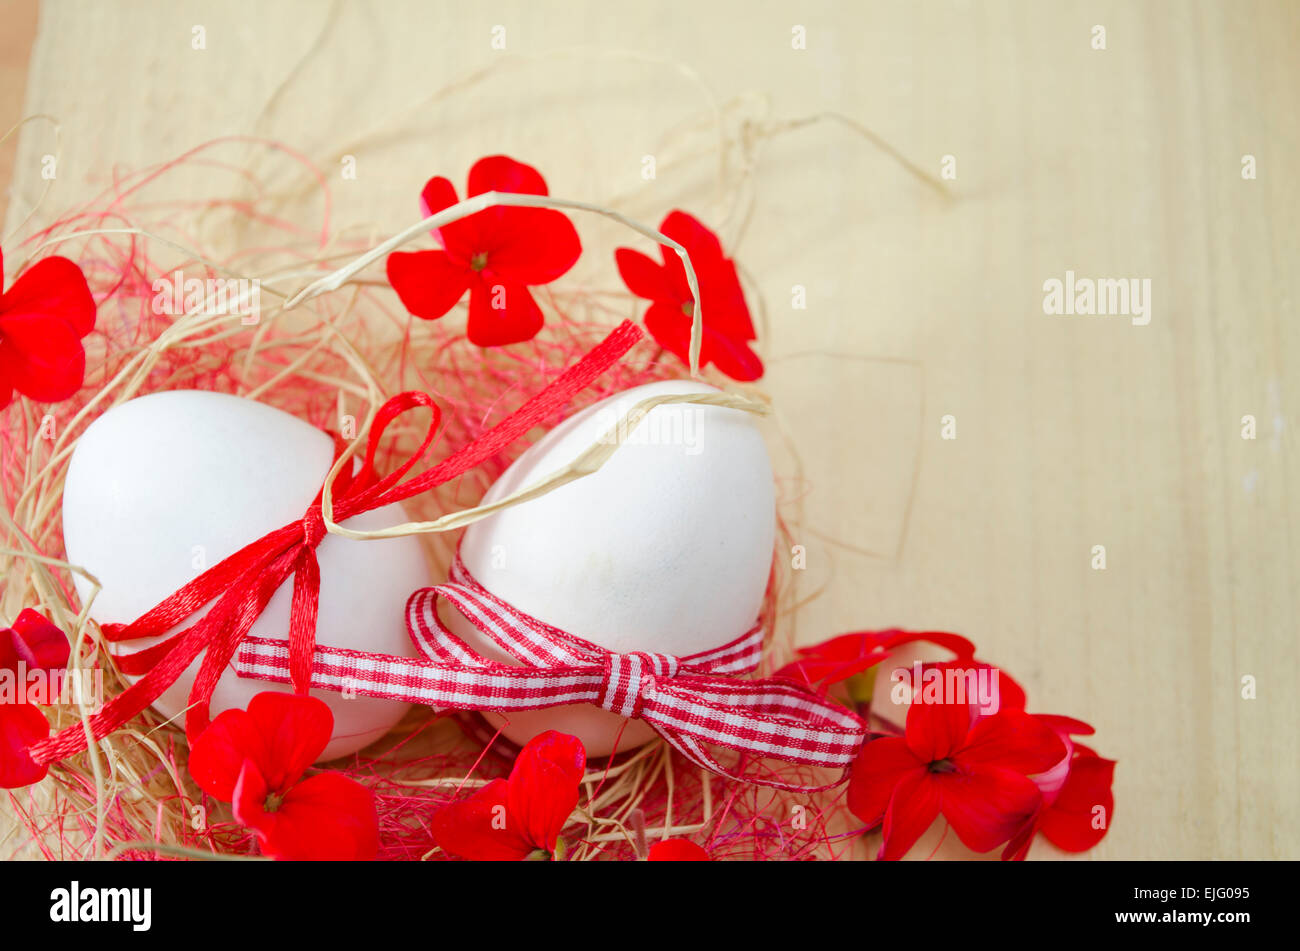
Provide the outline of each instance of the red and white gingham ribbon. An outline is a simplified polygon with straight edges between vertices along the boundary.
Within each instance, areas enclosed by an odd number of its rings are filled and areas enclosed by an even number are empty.
[[[684,657],[641,652],[618,654],[531,617],[488,592],[470,575],[457,555],[449,583],[415,591],[407,603],[408,629],[423,658],[413,659],[316,645],[310,686],[445,708],[506,712],[589,702],[621,716],[641,719],[692,762],[728,777],[784,788],[810,790],[832,784],[806,783],[727,768],[707,748],[722,746],[760,759],[773,758],[805,766],[843,769],[852,763],[866,737],[866,724],[847,709],[790,680],[740,680],[734,675],[752,672],[760,661],[763,633],[760,623],[722,647]],[[288,645],[285,641],[248,637],[241,646],[236,664],[240,676],[282,683],[290,682]],[[441,597],[519,664],[506,664],[486,658],[445,627],[435,610]]]

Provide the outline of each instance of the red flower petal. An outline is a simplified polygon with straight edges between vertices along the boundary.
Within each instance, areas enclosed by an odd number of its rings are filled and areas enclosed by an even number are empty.
[[[333,715],[327,704],[318,698],[273,691],[266,691],[255,695],[246,710],[263,738],[265,754],[257,763],[270,789],[281,793],[295,783],[328,745],[333,729]]]
[[[709,278],[707,285],[701,283],[701,294],[705,303],[705,320],[717,331],[728,337],[744,340],[755,340],[755,332],[734,262],[727,258]]]
[[[469,314],[467,329],[469,340],[480,347],[499,346],[530,340],[541,330],[544,322],[543,315],[527,287],[521,284],[500,281],[492,282],[480,280],[471,287]]]
[[[663,219],[658,230],[684,247],[690,257],[692,265],[697,270],[716,266],[724,257],[720,241],[714,233],[693,216],[681,210],[673,210]],[[665,265],[681,261],[674,249],[661,244]]]
[[[1038,787],[1043,798],[1044,807],[1051,805],[1059,794],[1068,776],[1075,753],[1074,743],[1068,735],[1058,733],[1057,736],[1061,739],[1064,755],[1051,767],[1044,771],[1029,775]]]
[[[932,774],[925,770],[918,770],[904,777],[895,790],[884,818],[882,844],[877,858],[881,860],[899,860],[906,854],[925,831],[933,824],[939,813],[939,792]]]
[[[259,833],[259,839],[274,823],[274,819],[268,819],[266,805],[271,792],[255,761],[247,759],[240,764],[232,789],[231,800],[236,820]]]
[[[763,375],[763,365],[760,358],[751,350],[746,342],[714,331],[706,330],[702,337],[701,362],[714,364],[720,372],[737,381],[745,382],[757,380]]]
[[[927,703],[918,701],[911,704],[907,716],[905,727],[905,736],[908,745],[919,760],[926,763],[946,759],[964,746],[970,728],[971,714],[969,705],[952,703]]]
[[[801,684],[824,692],[828,687],[841,682],[876,665],[886,659],[888,655],[882,651],[878,653],[865,653],[853,659],[839,660],[827,657],[805,657],[796,659],[776,671],[773,676],[793,680]]]
[[[568,271],[581,255],[581,245],[576,230],[566,215],[554,209],[496,206],[474,214],[435,231],[454,265],[461,268],[481,272],[488,283],[498,282],[531,285],[549,283]],[[547,195],[546,183],[536,169],[501,155],[482,158],[470,169],[468,193],[469,198],[489,191]],[[442,177],[431,179],[422,191],[421,206],[426,215],[451,206],[458,201],[453,185]],[[436,317],[450,309],[450,303],[439,310]]]
[[[553,209],[535,208],[504,208],[490,240],[480,250],[486,254],[485,274],[528,285],[546,284],[555,280],[572,268],[581,255],[581,243],[575,227],[566,215]]]
[[[1024,861],[1027,857],[1030,846],[1038,830],[1040,817],[1043,810],[1041,802],[1037,810],[1012,836],[1007,843],[1000,857],[1000,861]]]
[[[976,670],[987,670],[996,674],[997,710],[1025,710],[1027,698],[1023,687],[1002,669],[973,658],[967,659],[959,659],[939,665],[946,668],[968,668]]]
[[[34,705],[23,703],[0,703],[0,788],[20,788],[40,781],[48,773],[48,767],[35,763],[30,754],[31,746],[49,737],[50,727],[44,713]]]
[[[941,811],[962,842],[976,852],[987,852],[1006,842],[1021,829],[1039,807],[1040,795],[1034,783],[1022,774],[1011,769],[978,765],[949,773],[935,774],[940,791]]]
[[[14,389],[39,402],[54,402],[69,398],[81,387],[84,378],[85,356],[79,333],[61,318],[28,312],[9,312],[7,294],[4,305],[7,309],[0,313],[0,376]]]
[[[538,847],[518,833],[518,824],[511,821],[507,803],[509,784],[505,779],[495,779],[467,799],[448,804],[435,812],[430,822],[433,839],[448,854],[475,861],[518,861],[526,858]]]
[[[267,759],[265,742],[257,725],[245,710],[232,709],[221,712],[191,746],[188,764],[189,770],[196,783],[204,792],[220,800],[230,802],[234,800],[235,790],[246,763],[251,761],[255,767]]]
[[[650,847],[647,857],[648,861],[712,861],[711,857],[705,849],[694,843],[684,839],[667,839],[656,843]]]
[[[1022,686],[1005,672],[999,668],[991,668],[998,670],[998,679],[999,709],[1010,710],[1025,710],[1027,703],[1027,696]]]
[[[453,261],[447,252],[430,250],[418,252],[392,252],[386,262],[387,277],[406,309],[414,316],[424,319],[436,319],[443,316],[454,307],[470,287],[472,272]]]
[[[692,321],[677,304],[655,301],[647,310],[643,318],[646,328],[660,345],[683,361],[688,363],[690,336]]]
[[[1067,716],[1044,714],[1034,714],[1037,718],[1059,734],[1070,736],[1085,736],[1094,734],[1095,730],[1090,724]]]
[[[847,796],[847,804],[851,812],[871,828],[882,821],[897,787],[903,779],[924,768],[924,764],[918,760],[902,737],[888,737],[869,741],[864,745],[853,766]]]
[[[96,306],[82,270],[73,262],[65,257],[55,256],[39,261],[23,272],[0,300],[0,319],[16,316],[38,316],[47,320],[57,320],[67,326],[78,340],[93,331],[96,314]]]
[[[712,327],[706,314],[702,337],[700,359],[701,366],[713,364],[722,372],[734,379],[747,382],[761,377],[763,370],[761,360],[751,351],[746,343],[720,334]],[[689,363],[689,348],[692,319],[675,305],[655,302],[647,311],[644,318],[646,328],[658,343],[685,363]]]
[[[1091,848],[1104,837],[1109,826],[1114,806],[1112,786],[1115,761],[1084,753],[1075,757],[1063,788],[1051,806],[1045,809],[1041,818],[1040,829],[1053,844],[1066,851],[1077,852]],[[1094,818],[1101,820],[1101,828],[1095,828]],[[1093,813],[1100,806],[1101,813]]]
[[[990,715],[1001,710],[1024,710],[1026,699],[1024,691],[1005,671],[971,657],[960,657],[952,660],[924,662],[921,667],[924,672],[935,671],[940,673],[945,684],[957,674],[961,674],[960,682],[966,690],[966,700],[980,715]]]
[[[443,316],[471,289],[471,304],[468,337],[479,346],[497,346],[529,340],[543,327],[543,316],[526,286],[549,283],[569,270],[581,254],[580,238],[567,216],[553,209],[493,207],[445,226],[434,233],[446,251],[394,252],[387,260],[388,279],[409,311],[418,318],[433,319]],[[468,193],[471,197],[489,191],[546,194],[545,182],[534,169],[505,156],[491,156],[478,161],[470,171]],[[421,195],[422,210],[427,214],[442,210],[457,202],[456,192],[448,180],[437,176],[426,183]]]
[[[620,275],[630,291],[635,295],[649,300],[665,303],[684,303],[689,297],[679,300],[669,278],[668,272],[662,265],[646,255],[628,248],[618,248],[615,253],[616,262]]]
[[[956,762],[965,765],[990,765],[1014,770],[1024,775],[1038,773],[1052,768],[1067,755],[1067,749],[1057,734],[1034,716],[1015,710],[1004,710],[994,715],[979,718],[970,729],[969,735],[962,749],[953,757]]]
[[[586,754],[582,743],[574,736],[551,730],[540,734],[527,743],[516,759],[515,768],[519,768],[521,760],[526,766],[533,760],[539,760],[547,762],[558,768],[569,782],[576,786],[584,777],[586,766]]]
[[[750,316],[733,262],[724,260],[705,266],[692,257],[691,262],[695,271],[701,297],[704,302],[704,324],[725,336],[751,341],[755,336]],[[664,271],[673,290],[670,300],[677,308],[694,300],[687,279],[684,265],[673,249],[667,249]]]
[[[545,195],[549,193],[542,175],[534,168],[504,155],[492,155],[480,159],[470,168],[467,194],[472,197],[490,191]]]
[[[724,255],[718,238],[694,217],[676,210],[666,217],[660,228],[661,232],[677,241],[685,248],[696,275],[704,305],[704,321],[728,336],[749,340],[754,338],[754,331],[734,262]],[[668,278],[675,291],[674,300],[681,302],[692,300],[684,264],[675,249],[661,245],[661,251]]]
[[[477,216],[431,230],[432,234],[448,253],[456,265],[464,269],[468,267],[478,235],[477,229],[471,224],[465,224]],[[459,199],[452,183],[444,177],[439,176],[429,179],[421,193],[420,204],[422,214],[427,217],[458,203]]]
[[[511,820],[517,822],[520,834],[535,846],[549,852],[554,852],[559,834],[578,803],[578,789],[585,767],[585,750],[576,737],[548,730],[531,740],[518,755],[509,778],[508,805]]]
[[[889,630],[880,632],[884,634],[884,646],[890,649],[919,642],[934,644],[954,653],[956,660],[968,659],[975,656],[975,645],[960,634],[950,634],[944,630]]]
[[[12,627],[0,632],[0,669],[17,671],[20,660],[30,670],[60,671],[66,668],[70,655],[70,646],[67,638],[62,631],[37,611],[29,608],[23,610],[14,621]]]
[[[361,861],[373,859],[377,854],[379,842],[378,819],[372,792],[361,784],[336,772],[322,772],[292,786],[274,811],[263,810],[255,799],[247,805],[252,808],[243,812],[237,802],[235,815],[258,833],[263,853],[279,860],[320,861]],[[250,784],[250,798],[256,794],[256,786]]]
[[[813,686],[829,686],[847,679],[885,660],[895,648],[916,642],[927,642],[953,652],[957,660],[973,657],[974,645],[964,637],[946,632],[915,632],[898,629],[856,632],[835,637],[816,645],[797,650],[799,658],[777,673]]]
[[[747,343],[755,339],[752,322],[734,263],[724,256],[718,238],[691,215],[675,210],[666,217],[659,230],[685,247],[698,282],[703,314],[700,365],[714,364],[725,375],[744,382],[760,378],[764,365]],[[629,249],[617,249],[616,258],[622,278],[633,293],[653,301],[644,318],[647,330],[664,347],[684,362],[689,362],[689,344],[692,327],[694,295],[689,288],[684,264],[675,250],[661,245],[663,267],[658,266],[648,257]]]
[[[495,206],[444,227],[440,232],[446,248],[467,263],[476,255],[487,254],[491,260],[488,266],[498,271],[498,276],[527,284],[546,283],[568,270],[577,257],[572,249],[579,248],[576,232],[562,212],[545,209],[530,209]],[[547,187],[541,175],[532,167],[498,154],[480,159],[470,170],[467,195],[471,197],[490,191],[547,195]],[[531,262],[539,266],[525,274],[517,271]],[[556,241],[555,248],[546,246]]]
[[[426,218],[457,203],[459,199],[456,193],[454,185],[445,177],[438,176],[430,179],[421,191],[421,210]]]

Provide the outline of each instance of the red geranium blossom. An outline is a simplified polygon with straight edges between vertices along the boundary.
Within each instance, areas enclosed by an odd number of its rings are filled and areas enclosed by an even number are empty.
[[[210,796],[233,803],[235,819],[255,831],[264,855],[289,860],[361,860],[373,858],[378,850],[378,823],[373,794],[362,785],[335,772],[319,772],[303,780],[304,773],[330,742],[334,718],[328,706],[318,698],[268,691],[256,695],[245,710],[228,710],[218,715],[192,746],[188,767],[197,784]]]
[[[874,719],[891,735],[866,743],[853,770],[848,797],[850,809],[870,826],[885,824],[881,858],[901,858],[940,813],[968,846],[983,852],[1005,842],[1002,859],[1022,859],[1039,831],[1064,850],[1083,851],[1103,838],[1113,806],[1111,787],[1114,764],[1070,738],[1094,732],[1088,724],[1067,717],[1027,714],[1025,690],[1004,671],[977,658],[971,641],[954,633],[889,630],[853,632],[798,651],[796,660],[777,672],[826,694],[836,688],[852,705],[869,706],[876,668],[902,646],[918,642],[940,646],[954,654],[949,660],[918,662],[895,687],[906,691],[895,703],[910,702],[904,728],[879,715]],[[967,693],[967,702],[959,705],[957,689]]]
[[[70,654],[69,642],[63,632],[35,610],[24,609],[10,627],[0,631],[0,676],[10,681],[11,690],[0,682],[0,788],[18,788],[40,781],[48,773],[48,767],[34,762],[30,754],[31,746],[48,737],[50,728],[44,713],[36,706],[37,702],[49,703],[53,698],[31,696],[28,674],[38,671],[43,672],[52,689],[57,689],[57,677],[66,667]]]
[[[849,809],[871,827],[884,822],[880,859],[900,859],[941,813],[962,842],[974,851],[986,852],[1006,842],[1034,816],[1043,800],[1038,787],[1029,777],[1057,765],[1067,750],[1052,728],[1020,710],[1004,709],[990,716],[974,718],[970,704],[913,702],[908,712],[905,735],[867,741],[853,767],[848,794]]]
[[[1096,731],[1088,724],[1068,717],[1037,714],[1036,719],[1056,732],[1067,747],[1068,754],[1059,764],[1046,773],[1034,778],[1042,794],[1042,803],[1037,813],[1010,842],[1002,855],[1003,859],[1024,860],[1035,833],[1040,832],[1056,847],[1069,852],[1081,852],[1093,847],[1103,838],[1108,830],[1114,806],[1112,787],[1115,761],[1103,758],[1090,748],[1072,740],[1074,735],[1090,735]]]
[[[532,739],[518,755],[508,779],[495,779],[466,799],[446,805],[434,815],[431,823],[434,840],[448,854],[475,861],[514,861],[530,858],[555,858],[559,834],[577,805],[580,782],[585,769],[585,751],[578,738],[549,730]]]
[[[0,408],[7,406],[16,391],[40,402],[57,402],[71,396],[82,386],[86,358],[81,340],[94,329],[96,306],[81,269],[68,258],[55,256],[43,259],[25,270],[8,290],[0,294]],[[3,290],[3,253],[0,249],[0,290]]]
[[[439,319],[456,305],[468,289],[470,296],[467,333],[471,342],[484,347],[516,343],[533,338],[543,326],[543,316],[528,287],[554,281],[571,268],[582,252],[578,235],[568,217],[554,209],[523,207],[492,207],[433,231],[443,250],[392,253],[387,260],[387,278],[410,313],[422,319]],[[478,159],[468,174],[468,198],[490,191],[548,195],[546,182],[535,169],[501,154]],[[459,202],[454,187],[447,178],[435,177],[426,184],[420,197],[426,217]]]
[[[703,308],[703,330],[699,364],[714,364],[725,375],[740,381],[751,381],[763,376],[762,361],[748,346],[756,337],[734,262],[725,256],[717,236],[694,217],[675,209],[662,222],[658,231],[685,247],[697,277]],[[621,275],[631,293],[651,301],[643,322],[660,345],[688,363],[694,303],[681,259],[675,250],[661,244],[662,265],[641,252],[625,248],[616,249],[616,261]]]
[[[647,855],[647,861],[712,861],[711,857],[705,849],[689,840],[673,838],[660,841],[651,846]]]

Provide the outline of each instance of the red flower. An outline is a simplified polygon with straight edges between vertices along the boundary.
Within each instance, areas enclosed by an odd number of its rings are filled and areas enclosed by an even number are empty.
[[[648,861],[711,861],[712,859],[708,852],[700,846],[687,840],[674,838],[660,841],[650,847],[647,857]]]
[[[81,341],[94,327],[96,306],[80,267],[67,258],[54,256],[42,260],[28,268],[0,298],[0,408],[7,406],[16,391],[40,402],[56,402],[72,396],[83,384],[85,365],[85,354]],[[0,249],[0,291],[3,287],[3,255]]]
[[[36,706],[36,702],[50,703],[52,696],[39,697],[31,695],[29,674],[39,671],[44,673],[52,689],[57,689],[57,677],[66,667],[70,654],[69,642],[63,632],[35,610],[24,609],[10,627],[0,631],[0,788],[18,788],[40,781],[48,773],[48,767],[34,762],[30,754],[31,746],[49,736],[50,727],[44,713]]]
[[[1024,860],[1035,833],[1040,832],[1056,847],[1069,852],[1081,852],[1093,847],[1104,837],[1109,826],[1114,806],[1112,787],[1115,761],[1100,757],[1093,749],[1073,741],[1072,735],[1090,735],[1095,731],[1089,724],[1067,717],[1037,714],[1036,719],[1056,732],[1067,747],[1068,753],[1059,764],[1046,773],[1034,778],[1042,794],[1042,804],[1035,815],[1009,843],[1002,856],[1004,860]]]
[[[749,349],[749,342],[757,339],[733,260],[724,255],[718,237],[690,214],[674,210],[663,221],[658,230],[685,247],[697,277],[703,308],[703,332],[700,356],[700,365],[715,364],[721,372],[736,380],[751,381],[763,376],[762,361]],[[686,280],[686,271],[676,251],[661,244],[662,265],[642,253],[624,247],[616,250],[616,260],[621,275],[631,293],[651,301],[644,323],[659,344],[687,363],[695,303]]]
[[[509,778],[493,780],[467,799],[444,806],[431,819],[434,841],[447,853],[475,861],[515,861],[528,858],[555,858],[559,834],[577,805],[579,786],[585,767],[585,751],[579,739],[550,730],[532,739],[517,756]]]
[[[941,813],[963,843],[977,852],[986,852],[1009,840],[1036,814],[1043,797],[1030,776],[1055,766],[1066,752],[1062,742],[1048,725],[1018,710],[1004,709],[991,716],[973,718],[969,704],[914,702],[908,712],[905,736],[880,738],[866,743],[853,767],[848,794],[849,809],[871,827],[883,822],[884,838],[878,858],[900,859]]]
[[[210,796],[233,803],[236,820],[256,831],[264,855],[286,860],[360,860],[374,858],[378,848],[378,822],[372,793],[360,784],[337,773],[321,772],[303,780],[303,774],[329,743],[334,721],[328,706],[317,698],[270,691],[256,695],[245,710],[227,710],[216,717],[191,748],[189,767],[195,782]]]
[[[527,287],[552,282],[568,271],[578,259],[582,248],[576,231],[566,215],[553,209],[521,207],[492,207],[433,231],[443,250],[392,253],[387,260],[387,277],[408,310],[416,317],[430,320],[444,316],[470,291],[468,337],[474,344],[485,347],[516,343],[533,338],[543,326],[543,315]],[[468,198],[490,191],[548,195],[546,182],[535,169],[502,155],[480,158],[469,171]],[[458,203],[454,187],[447,178],[435,177],[426,184],[420,198],[426,216]]]

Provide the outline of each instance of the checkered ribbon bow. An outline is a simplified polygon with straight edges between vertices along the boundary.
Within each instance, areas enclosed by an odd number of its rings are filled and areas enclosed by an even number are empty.
[[[813,790],[835,783],[796,781],[752,767],[768,758],[811,767],[842,769],[851,764],[865,739],[866,725],[848,710],[789,680],[740,680],[736,675],[752,672],[760,661],[763,631],[759,624],[722,647],[685,657],[639,652],[618,654],[527,615],[482,588],[456,556],[449,583],[416,591],[407,603],[408,630],[422,657],[414,659],[316,645],[311,674],[311,686],[444,708],[501,712],[588,703],[625,717],[641,719],[692,762],[727,777],[783,788]],[[242,643],[237,664],[240,675],[283,683],[290,682],[287,642],[249,637]],[[500,663],[482,655],[445,626],[435,610],[441,597],[517,664]],[[717,746],[743,753],[741,766],[726,766],[711,750]]]

